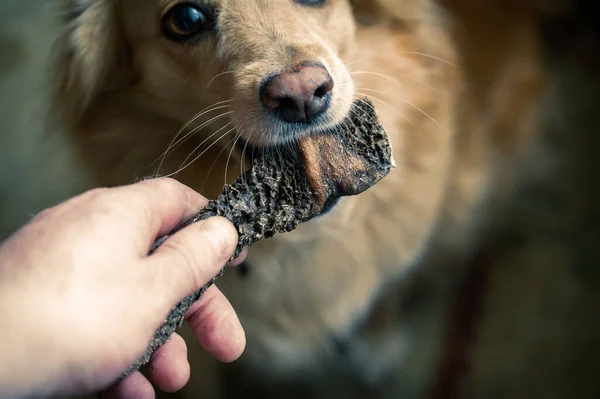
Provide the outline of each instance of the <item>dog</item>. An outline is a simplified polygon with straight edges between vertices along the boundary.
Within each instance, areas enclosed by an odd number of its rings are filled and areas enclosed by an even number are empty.
[[[114,186],[152,175],[173,176],[211,199],[245,168],[255,152],[288,144],[312,129],[327,128],[343,122],[353,101],[369,97],[390,138],[397,166],[385,179],[361,195],[342,199],[326,213],[290,232],[256,244],[250,251],[245,267],[228,273],[216,283],[236,308],[247,335],[247,350],[239,361],[225,368],[215,365],[221,384],[213,389],[217,397],[300,397],[330,397],[332,391],[343,397],[398,397],[398,392],[417,392],[427,383],[398,377],[404,369],[416,375],[419,362],[412,362],[411,341],[402,312],[413,276],[429,264],[443,264],[453,253],[464,254],[477,243],[477,229],[485,223],[495,198],[508,194],[519,160],[529,148],[537,111],[530,106],[542,87],[534,33],[530,32],[525,7],[515,6],[524,18],[510,31],[497,25],[489,32],[505,47],[488,48],[452,17],[451,9],[464,13],[467,25],[485,31],[475,16],[460,8],[469,1],[399,0],[74,0],[65,2],[68,29],[58,42],[56,108],[95,186]]]

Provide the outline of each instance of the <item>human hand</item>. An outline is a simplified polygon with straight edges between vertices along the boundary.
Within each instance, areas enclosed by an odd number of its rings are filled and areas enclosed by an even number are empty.
[[[149,257],[148,252],[155,239],[165,234],[206,205],[207,199],[172,179],[152,179],[130,186],[92,190],[40,213],[0,247],[0,396],[61,395],[93,393],[111,386],[122,373],[141,356],[154,333],[174,305],[209,281],[229,259],[237,244],[237,234],[232,224],[222,218],[215,217],[189,226],[172,236]],[[228,362],[239,358],[245,346],[245,335],[232,307],[217,287],[211,286],[188,313],[186,319],[203,347],[221,361]],[[156,351],[149,364],[149,375],[160,389],[170,392],[179,390],[187,383],[190,373],[185,342],[177,334]],[[155,395],[152,386],[139,371],[104,392],[106,397],[151,398]],[[244,254],[232,264],[241,263]]]

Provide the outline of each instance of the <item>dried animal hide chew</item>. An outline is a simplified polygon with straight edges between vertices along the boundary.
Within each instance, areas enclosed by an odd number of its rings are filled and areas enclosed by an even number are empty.
[[[393,165],[392,151],[386,134],[378,122],[373,106],[367,99],[354,102],[347,119],[330,131],[311,134],[299,139],[298,148],[272,152],[270,157],[265,155],[254,161],[250,170],[225,187],[223,192],[190,220],[176,229],[172,234],[191,224],[217,215],[224,217],[234,224],[239,234],[238,244],[232,259],[238,256],[243,248],[250,246],[259,240],[271,237],[276,234],[294,230],[299,224],[307,221],[320,214],[327,205],[343,196],[357,195],[371,187],[388,174]],[[219,274],[197,292],[183,300],[171,310],[164,323],[155,334],[145,353],[124,375],[128,375],[148,362],[153,352],[166,342],[175,330],[182,324],[185,314],[191,306],[224,271],[224,267]],[[168,236],[160,239],[152,246],[151,253],[166,240]],[[273,157],[273,152],[281,155]]]

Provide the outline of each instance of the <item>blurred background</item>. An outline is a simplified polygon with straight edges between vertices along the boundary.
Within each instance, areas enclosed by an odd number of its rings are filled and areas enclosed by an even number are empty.
[[[538,176],[535,170],[525,171],[532,176],[523,186],[510,209],[510,216],[499,229],[494,256],[483,258],[452,295],[430,301],[456,301],[456,306],[431,325],[444,326],[445,336],[441,346],[440,361],[427,371],[444,381],[438,391],[432,391],[430,397],[443,398],[454,392],[452,397],[477,398],[600,398],[600,199],[598,157],[600,146],[600,24],[593,2],[580,1],[567,15],[539,23],[546,45],[545,63],[552,80],[549,91],[540,104],[546,114],[542,141],[537,155],[552,165]],[[59,31],[60,16],[52,2],[37,0],[1,0],[0,5],[0,240],[38,211],[85,188],[85,177],[72,172],[81,170],[68,145],[61,137],[59,128],[53,125],[47,99],[49,94],[48,56],[52,54],[52,44]],[[473,325],[466,326],[460,312],[473,307],[478,312]],[[199,397],[193,386],[177,395],[188,398]],[[423,339],[414,345],[435,345]]]
[[[58,129],[53,124],[48,104],[51,76],[48,62],[54,42],[59,32],[61,20],[57,2],[34,0],[25,3],[17,0],[3,0],[0,4],[0,239],[28,220],[33,214],[81,189],[83,180],[74,176],[68,179],[60,178],[79,170],[74,161],[67,142],[63,140]]]

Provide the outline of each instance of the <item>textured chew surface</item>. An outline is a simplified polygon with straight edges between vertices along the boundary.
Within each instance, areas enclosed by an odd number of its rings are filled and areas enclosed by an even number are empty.
[[[330,131],[309,135],[300,140],[297,148],[278,152],[270,152],[271,156],[265,155],[254,161],[250,170],[225,187],[222,193],[191,219],[176,229],[171,234],[195,222],[215,216],[223,216],[236,226],[239,236],[238,244],[232,259],[238,256],[243,248],[250,246],[259,240],[281,233],[292,231],[301,223],[305,222],[320,214],[325,206],[341,196],[357,195],[374,185],[387,175],[392,167],[392,152],[387,136],[378,121],[372,104],[367,99],[355,101],[347,119]],[[183,300],[171,310],[162,326],[158,329],[144,354],[124,375],[128,375],[148,362],[153,352],[166,342],[183,321],[186,313],[192,305],[224,272],[225,267],[215,278],[197,292]],[[158,239],[151,249],[151,253],[166,240],[168,236]]]

